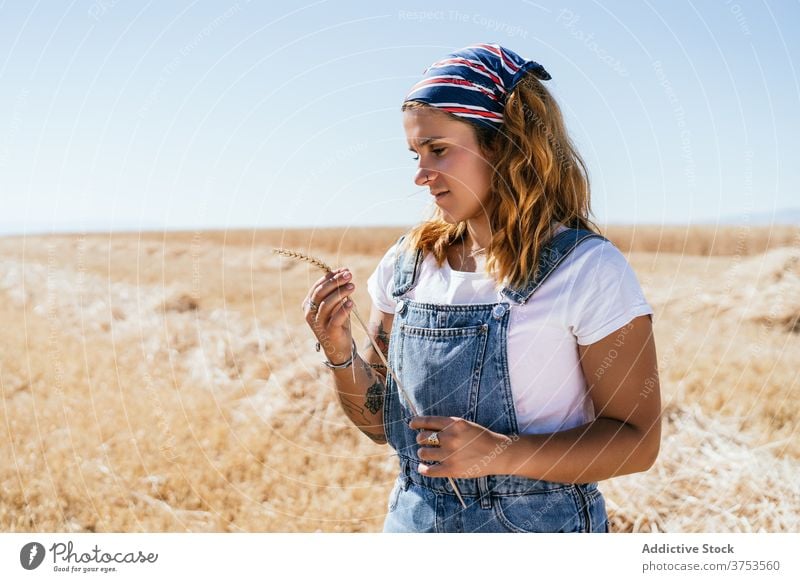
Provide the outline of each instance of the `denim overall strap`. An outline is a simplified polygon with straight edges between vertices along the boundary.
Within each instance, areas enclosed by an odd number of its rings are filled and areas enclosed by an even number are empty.
[[[569,229],[562,231],[542,245],[537,268],[533,277],[529,279],[527,283],[519,287],[507,286],[502,289],[503,295],[518,304],[525,304],[533,294],[579,244],[585,240],[592,238],[608,239],[597,233],[583,229]],[[394,272],[394,289],[392,294],[395,299],[405,294],[416,286],[420,265],[423,259],[422,249],[415,252],[406,252],[399,250],[396,258]],[[407,235],[403,235],[398,240],[398,248],[402,245]]]
[[[421,248],[414,252],[408,252],[401,248],[406,236],[405,234],[397,240],[398,252],[395,262],[394,271],[394,289],[392,294],[394,298],[400,297],[412,289],[416,284],[420,265],[423,259],[423,254]]]
[[[601,235],[584,229],[567,229],[558,234],[544,244],[540,252],[539,262],[534,275],[528,282],[520,287],[504,287],[501,292],[506,297],[519,304],[525,304],[533,294],[579,244],[585,240],[593,238],[607,239]]]

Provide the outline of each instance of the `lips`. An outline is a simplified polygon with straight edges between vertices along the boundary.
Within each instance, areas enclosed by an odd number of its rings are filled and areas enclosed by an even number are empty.
[[[443,192],[435,193],[434,196],[437,201],[438,200],[449,193],[449,191],[441,191]]]

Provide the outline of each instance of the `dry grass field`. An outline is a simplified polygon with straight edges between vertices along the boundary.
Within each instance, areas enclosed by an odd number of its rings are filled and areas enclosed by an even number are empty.
[[[149,233],[0,238],[0,397],[0,531],[83,532],[230,531],[331,532],[380,531],[396,469],[390,448],[376,445],[351,426],[337,403],[331,380],[302,317],[301,301],[320,272],[271,254],[274,245],[318,255],[334,266],[348,266],[355,272],[356,302],[363,317],[370,311],[365,281],[384,252],[404,228]],[[609,228],[606,234],[627,254],[654,308],[664,411],[663,441],[659,460],[649,472],[602,481],[613,531],[725,532],[800,531],[800,441],[798,427],[800,392],[800,228],[670,227],[640,225]]]

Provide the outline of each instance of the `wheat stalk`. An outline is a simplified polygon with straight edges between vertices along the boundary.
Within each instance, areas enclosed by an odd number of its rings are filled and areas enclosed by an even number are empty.
[[[302,253],[282,248],[273,248],[272,252],[276,254],[297,260],[306,261],[323,270],[327,273],[331,273],[333,269],[325,262],[315,257]]]
[[[376,346],[366,325],[359,314],[354,299],[353,302],[353,312],[371,344],[374,350],[379,356],[387,370],[387,377],[390,373],[397,385],[400,393],[406,401],[413,414],[416,416],[420,415],[411,400],[407,395],[401,381],[389,365],[382,351]],[[281,256],[296,260],[307,262],[328,273],[334,271],[329,265],[320,259],[307,254],[282,248],[273,248],[272,252]],[[466,509],[466,505],[456,484],[451,477],[447,477],[462,506]],[[353,380],[355,384],[355,369],[353,369]]]

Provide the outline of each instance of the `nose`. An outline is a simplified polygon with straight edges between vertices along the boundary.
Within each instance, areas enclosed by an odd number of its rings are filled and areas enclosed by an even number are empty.
[[[437,175],[435,171],[422,167],[420,167],[416,173],[414,181],[417,186],[425,186],[429,185],[435,181]]]

